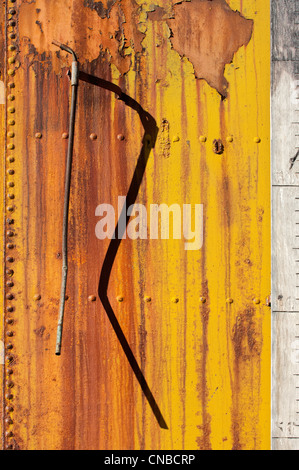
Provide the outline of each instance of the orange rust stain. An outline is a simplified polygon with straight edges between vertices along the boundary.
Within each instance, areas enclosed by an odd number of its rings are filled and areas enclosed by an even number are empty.
[[[97,6],[101,2],[85,1],[82,9],[82,2],[77,0],[72,1],[50,3],[46,0],[38,0],[33,3],[21,3],[19,11],[19,25],[21,48],[21,57],[29,53],[42,53],[57,52],[57,48],[51,43],[54,38],[67,44],[76,51],[81,62],[91,61],[97,58],[102,54],[107,54],[108,60],[117,67],[121,74],[128,72],[131,65],[131,48],[138,54],[142,51],[142,41],[145,35],[138,30],[138,5],[135,0],[118,0],[109,8],[105,8],[106,3],[102,6],[100,15]],[[52,65],[57,72],[61,66],[61,60],[55,57]]]
[[[262,339],[257,322],[255,308],[249,307],[237,316],[232,332],[232,339],[234,355],[234,377],[232,387],[233,398],[232,417],[232,429],[233,445],[232,450],[240,450],[247,444],[242,441],[241,434],[244,417],[246,410],[242,409],[241,400],[242,394],[241,390],[242,386],[242,382],[252,374],[252,362],[255,361],[259,362],[259,358],[261,354],[262,346]],[[248,411],[253,405],[253,401],[249,396],[248,401]]]
[[[228,83],[224,75],[225,65],[232,62],[234,55],[241,46],[248,44],[251,38],[253,29],[253,20],[249,20],[242,17],[240,13],[231,9],[225,0],[194,0],[191,2],[185,3],[181,3],[174,5],[174,18],[167,21],[172,33],[171,41],[174,49],[182,56],[186,56],[190,60],[194,67],[196,78],[200,79],[204,79],[223,96],[226,97],[228,92]]]

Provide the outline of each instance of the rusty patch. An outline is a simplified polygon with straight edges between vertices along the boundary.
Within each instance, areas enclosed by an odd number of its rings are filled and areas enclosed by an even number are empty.
[[[167,13],[164,8],[159,6],[155,6],[155,8],[153,11],[149,12],[148,13],[148,19],[151,21],[160,21],[166,18]]]
[[[169,124],[168,120],[164,118],[160,127],[159,140],[159,152],[161,157],[168,158],[170,157],[170,149],[171,145],[170,143],[169,128]]]
[[[118,0],[107,0],[106,2],[90,0],[84,0],[84,7],[87,7],[91,9],[91,10],[95,10],[100,17],[103,18],[109,17],[109,16],[111,9],[116,2]]]
[[[116,66],[121,74],[127,73],[131,66],[131,52],[140,53],[142,49],[142,42],[145,36],[138,28],[139,21],[138,16],[139,6],[135,0],[99,2],[88,0],[84,3],[85,8],[81,9],[81,1],[75,0],[70,8],[68,1],[53,5],[46,0],[37,0],[33,3],[21,3],[19,11],[19,23],[21,58],[29,54],[55,53],[52,66],[58,73],[61,69],[61,59],[57,59],[57,49],[51,44],[54,37],[64,44],[67,40],[68,46],[75,49],[81,63],[85,61],[91,62],[102,54],[107,55],[107,60]]]
[[[225,0],[194,0],[188,3],[182,2],[174,4],[174,18],[168,20],[167,23],[172,32],[171,40],[173,47],[180,55],[188,58],[194,66],[196,79],[204,79],[224,97],[227,97],[228,83],[224,75],[226,64],[231,63],[235,54],[241,46],[246,46],[249,42],[251,38],[253,29],[253,20],[246,19],[237,11],[233,11],[226,2]]]
[[[219,155],[223,154],[224,150],[224,146],[221,140],[222,139],[215,139],[213,142],[213,151],[214,153]]]
[[[245,312],[238,316],[235,324],[233,330],[233,340],[235,356],[236,360],[241,359],[245,360],[249,359],[251,354],[255,354],[259,355],[261,351],[261,346],[257,338],[258,334],[256,328],[254,317],[255,312],[254,308],[248,308]]]
[[[42,326],[39,328],[34,330],[34,332],[37,336],[42,337],[43,337],[44,333],[46,329],[44,326]]]

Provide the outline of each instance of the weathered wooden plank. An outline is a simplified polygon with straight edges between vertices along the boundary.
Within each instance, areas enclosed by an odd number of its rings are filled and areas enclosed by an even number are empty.
[[[299,38],[298,34],[299,4],[298,0],[280,0],[272,2],[272,65],[271,110],[272,119],[271,134],[272,186],[272,303],[273,310],[272,323],[272,446],[274,450],[299,450],[299,444],[299,320],[299,182],[299,54]]]
[[[299,185],[299,159],[296,155],[299,149],[299,75],[295,74],[295,63],[291,61],[276,61],[272,63],[272,103],[271,107],[272,119],[272,147],[271,151],[272,159],[272,185]]]
[[[299,314],[290,312],[278,312],[273,314],[273,348],[272,352],[273,370],[273,378],[272,382],[273,398],[272,404],[273,410],[272,431],[273,443],[273,447],[288,445],[287,440],[298,439],[291,444],[299,449]],[[277,439],[281,439],[278,444]]]
[[[277,187],[273,187],[272,196],[273,228],[272,235],[272,307],[273,311],[299,311],[299,211],[298,189],[295,187]]]

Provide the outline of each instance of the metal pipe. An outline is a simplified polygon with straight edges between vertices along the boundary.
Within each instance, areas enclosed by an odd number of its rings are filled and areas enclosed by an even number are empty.
[[[56,41],[53,41],[53,44],[65,51],[73,55],[73,60],[72,67],[71,84],[72,88],[71,105],[69,129],[69,136],[67,158],[65,178],[65,192],[64,201],[63,224],[62,251],[62,259],[63,263],[62,268],[62,274],[61,289],[59,314],[57,330],[56,351],[56,355],[61,355],[61,349],[63,325],[65,307],[66,287],[67,283],[68,261],[68,226],[69,204],[70,196],[71,176],[73,155],[74,137],[75,124],[76,108],[79,79],[79,66],[76,54],[72,49],[67,46]]]

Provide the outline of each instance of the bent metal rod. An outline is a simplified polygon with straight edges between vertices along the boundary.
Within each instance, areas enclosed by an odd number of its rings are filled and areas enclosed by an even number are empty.
[[[75,121],[77,97],[79,78],[79,64],[75,52],[67,46],[53,39],[53,44],[72,55],[73,59],[72,65],[71,84],[72,88],[71,105],[69,129],[69,135],[66,167],[65,180],[65,191],[64,202],[63,223],[62,252],[62,272],[61,291],[58,322],[56,346],[56,355],[61,355],[61,346],[64,315],[67,277],[68,265],[68,224],[69,204],[70,196],[71,176],[73,153]]]

